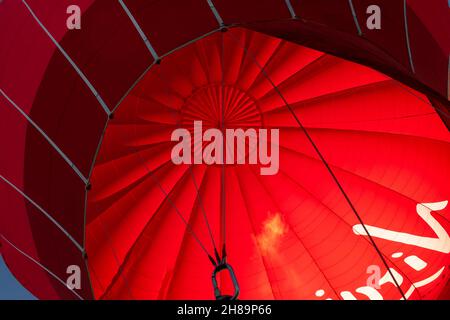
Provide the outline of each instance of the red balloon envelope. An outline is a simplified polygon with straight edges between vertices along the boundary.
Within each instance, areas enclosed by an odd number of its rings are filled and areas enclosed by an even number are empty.
[[[23,16],[21,30],[34,30],[40,50],[21,74],[13,67],[3,66],[11,78],[1,78],[0,113],[1,147],[11,153],[0,161],[0,237],[4,260],[22,283],[40,298],[155,299],[215,299],[211,276],[217,265],[232,266],[232,270],[217,271],[217,286],[223,294],[231,295],[239,284],[239,299],[427,299],[448,298],[450,251],[449,223],[450,137],[448,126],[448,103],[426,76],[414,78],[399,65],[389,69],[401,82],[371,68],[319,51],[317,43],[308,47],[273,36],[280,32],[280,25],[257,25],[205,32],[216,20],[205,0],[197,9],[211,15],[174,37],[176,46],[156,38],[144,43],[120,3],[107,8],[118,15],[116,36],[97,44],[104,30],[81,30],[81,36],[57,28],[59,21],[32,0],[20,5],[6,1],[9,16]],[[145,33],[163,23],[155,17],[147,23],[142,20],[149,8],[138,1],[126,1]],[[86,2],[84,16],[90,26],[101,17],[106,25],[110,15],[101,12],[102,4]],[[21,40],[6,56],[12,61],[20,61],[19,53],[28,57],[31,45]],[[70,289],[65,285],[72,269],[82,273],[80,286]],[[217,1],[217,10],[228,18],[224,1]],[[377,64],[376,50],[367,64]],[[29,78],[21,88],[17,86],[26,73]],[[403,83],[420,82],[414,89]],[[271,1],[263,1],[271,12]]]

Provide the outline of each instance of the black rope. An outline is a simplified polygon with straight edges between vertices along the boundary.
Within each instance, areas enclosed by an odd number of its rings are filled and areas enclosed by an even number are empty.
[[[219,260],[219,256],[217,248],[212,231],[209,221],[207,217],[206,210],[204,206],[203,199],[200,192],[199,187],[195,179],[192,166],[190,166],[190,170],[192,178],[193,183],[196,189],[197,195],[198,200],[199,198],[199,203],[208,231],[214,250],[214,254],[215,254],[217,260]]]
[[[226,202],[225,165],[225,148],[223,148],[222,155],[221,185],[221,215],[222,237],[222,262],[226,262]],[[221,84],[221,130],[223,135],[225,136],[225,125],[224,121],[225,115],[225,73],[224,50],[225,42],[224,44],[225,36],[225,30],[221,34],[221,77],[222,75]]]

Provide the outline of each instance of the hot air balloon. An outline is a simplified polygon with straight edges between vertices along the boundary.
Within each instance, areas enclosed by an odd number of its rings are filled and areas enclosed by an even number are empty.
[[[66,25],[68,1],[59,1],[50,8],[43,0],[4,0],[0,5],[0,39],[7,44],[0,52],[0,233],[1,253],[11,271],[26,288],[42,299],[289,299],[351,300],[449,299],[450,224],[449,220],[450,138],[448,122],[450,30],[448,2],[366,0],[340,1],[229,0],[111,1],[78,0],[82,13],[81,30],[68,30]],[[365,25],[368,4],[382,8],[381,30],[368,30]]]

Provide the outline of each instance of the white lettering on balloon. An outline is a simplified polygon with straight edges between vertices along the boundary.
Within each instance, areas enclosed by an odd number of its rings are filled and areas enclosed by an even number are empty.
[[[418,214],[430,227],[436,234],[437,238],[419,236],[407,233],[398,232],[372,226],[366,224],[365,226],[368,232],[372,237],[381,238],[387,240],[416,246],[444,253],[450,253],[450,238],[447,232],[431,214],[432,211],[443,210],[447,205],[449,201],[441,201],[443,202],[429,203],[422,203],[417,205],[416,208]],[[353,226],[354,233],[358,235],[367,235],[367,234],[362,225],[358,223],[358,225]]]
[[[437,237],[425,237],[386,229],[368,225],[365,226],[369,234],[373,237],[384,239],[390,241],[418,247],[446,254],[450,253],[450,238],[447,232],[437,220],[432,216],[431,212],[445,209],[449,201],[440,201],[442,202],[424,203],[417,204],[416,209],[417,213],[423,220],[435,233]],[[355,292],[364,295],[371,300],[383,300],[383,296],[378,289],[387,283],[400,286],[403,284],[404,280],[403,276],[393,268],[389,268],[389,270],[379,279],[377,287],[368,281],[368,285],[355,289]],[[438,279],[445,269],[444,265],[440,269],[430,276],[422,280],[414,282],[404,294],[401,300],[410,298],[416,289],[426,286]],[[416,271],[420,271],[426,268],[428,264],[418,256],[414,255],[410,255],[403,260],[406,264]],[[347,300],[358,300],[351,291],[342,291],[339,294],[342,299]],[[352,227],[356,235],[363,236],[367,236],[366,230],[359,224]],[[315,292],[315,297],[325,297],[325,292],[322,288]],[[396,259],[402,258],[403,252],[395,252],[391,256]],[[368,267],[368,273],[373,270]],[[332,300],[330,297],[325,300]]]

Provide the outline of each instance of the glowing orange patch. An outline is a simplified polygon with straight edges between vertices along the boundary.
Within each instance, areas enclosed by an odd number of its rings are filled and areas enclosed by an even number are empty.
[[[275,252],[278,246],[283,235],[287,234],[288,228],[279,212],[274,214],[269,214],[268,218],[263,222],[262,232],[255,237],[263,254],[271,254]]]

